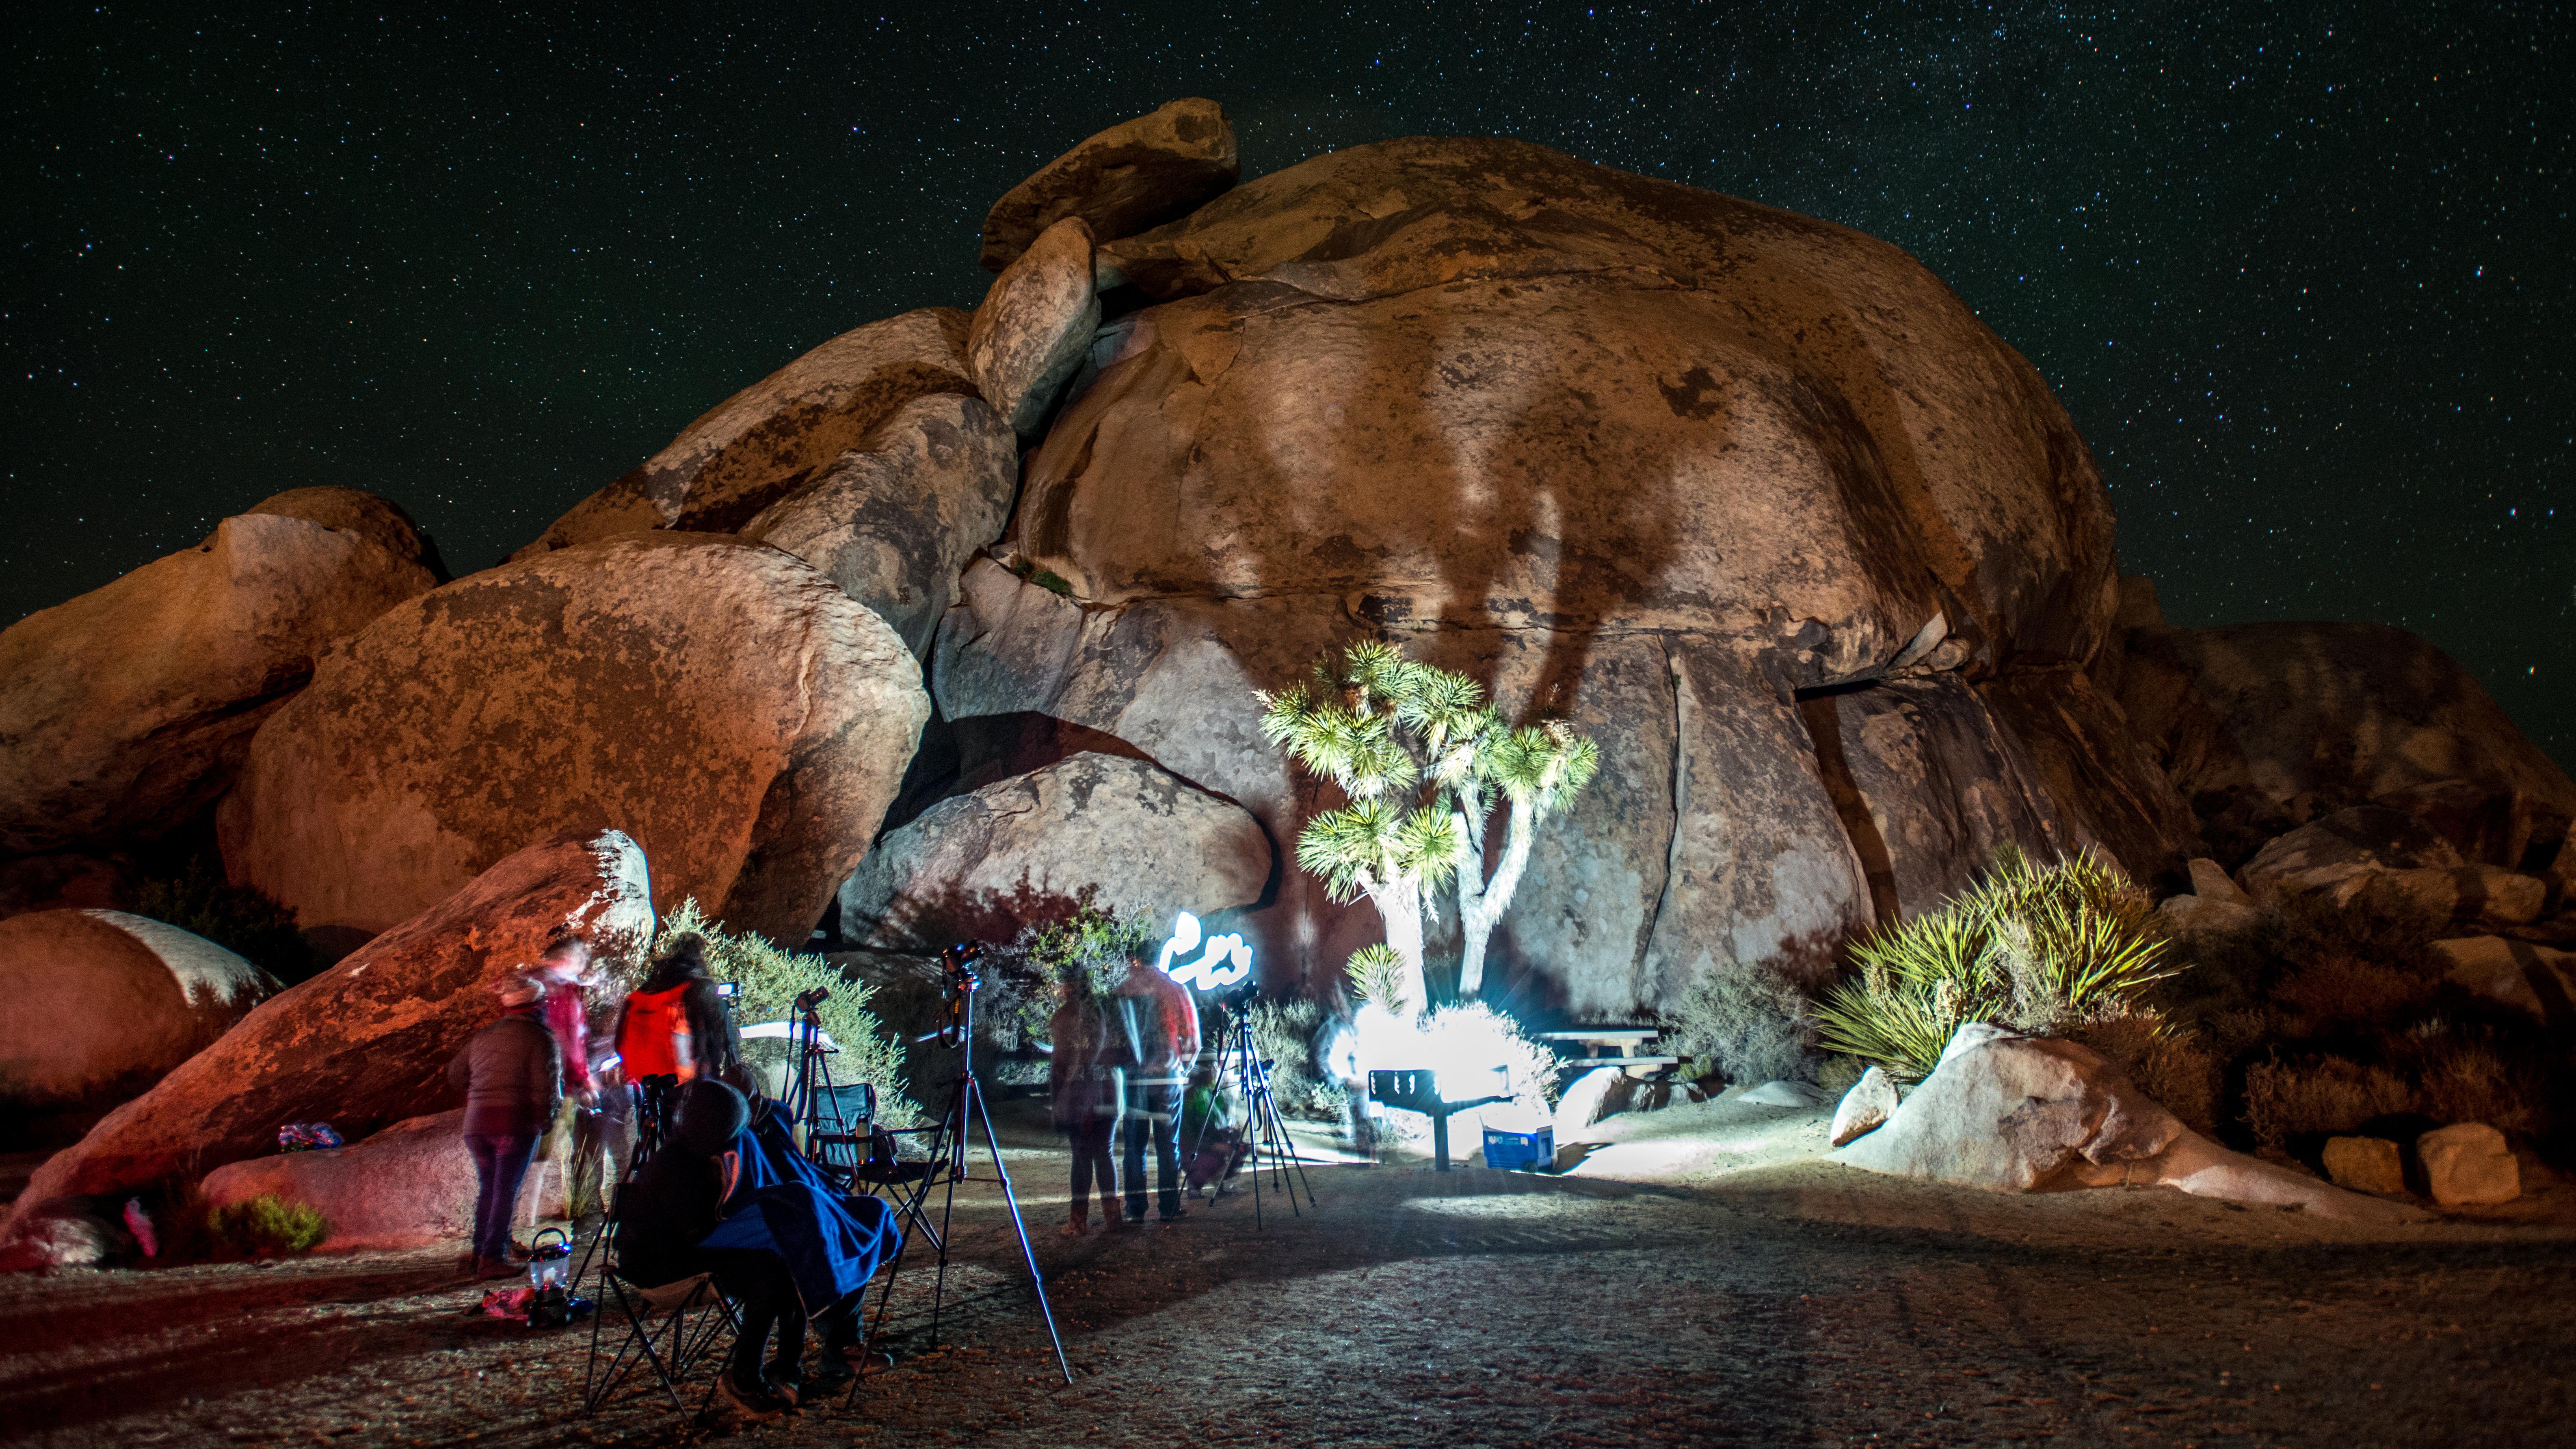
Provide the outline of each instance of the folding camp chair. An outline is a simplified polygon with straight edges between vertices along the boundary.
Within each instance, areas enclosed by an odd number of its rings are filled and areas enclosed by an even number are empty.
[[[583,1412],[592,1415],[639,1365],[649,1368],[675,1411],[684,1410],[677,1385],[700,1360],[741,1332],[738,1311],[709,1273],[650,1288],[633,1283],[618,1272],[614,1244],[616,1215],[614,1205],[601,1233],[589,1363],[585,1372]],[[602,1363],[601,1343],[613,1306],[625,1333]],[[712,1401],[715,1385],[711,1378],[700,1410]]]

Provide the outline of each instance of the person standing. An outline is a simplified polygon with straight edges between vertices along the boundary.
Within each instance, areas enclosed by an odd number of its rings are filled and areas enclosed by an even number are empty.
[[[1187,989],[1139,955],[1130,955],[1127,971],[1116,989],[1108,1025],[1113,1052],[1123,1052],[1125,1063],[1123,1171],[1127,1222],[1143,1223],[1147,1202],[1143,1163],[1149,1140],[1154,1154],[1160,1220],[1168,1224],[1183,1219],[1175,1138],[1176,1117],[1188,1071],[1200,1052],[1200,1036],[1195,1002]]]
[[[559,1161],[564,1173],[568,1212],[577,1219],[601,1210],[603,1137],[588,1044],[588,989],[591,983],[591,956],[587,943],[568,932],[559,932],[545,950],[533,972],[542,990],[540,1014],[559,1051],[564,1099],[557,1119],[541,1145],[538,1156]]]
[[[515,971],[493,984],[503,1012],[499,1019],[478,1032],[448,1066],[449,1080],[466,1093],[463,1140],[477,1167],[478,1183],[473,1245],[473,1273],[479,1277],[501,1276],[513,1271],[509,1258],[510,1238],[519,1193],[537,1142],[554,1118],[561,1096],[561,1052],[541,1017],[542,985],[532,974]]]
[[[725,1080],[735,1075],[739,1062],[738,1038],[706,962],[706,941],[693,931],[677,937],[654,964],[645,982],[626,997],[613,1034],[623,1076],[634,1095],[638,1129],[651,1141],[662,1128],[666,1097],[678,1086],[697,1079]]]
[[[1106,1003],[1095,988],[1087,964],[1077,961],[1065,967],[1059,986],[1059,1004],[1050,1019],[1052,1108],[1055,1125],[1068,1134],[1072,1151],[1070,1216],[1063,1234],[1077,1237],[1089,1229],[1090,1192],[1096,1174],[1105,1227],[1118,1224],[1120,1212],[1111,1147],[1121,1110],[1121,1071],[1107,1053]]]

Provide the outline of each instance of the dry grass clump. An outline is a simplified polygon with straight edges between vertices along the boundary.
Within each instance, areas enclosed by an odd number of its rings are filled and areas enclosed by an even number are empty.
[[[220,1254],[245,1258],[264,1258],[305,1252],[320,1244],[329,1232],[324,1214],[310,1205],[265,1194],[240,1203],[208,1209],[203,1220],[204,1243]]]
[[[2076,1024],[2064,1033],[2071,1039],[2098,1052],[2118,1067],[2131,1083],[2163,1105],[2188,1127],[2205,1136],[2217,1136],[2224,1077],[2223,1062],[2191,1031],[2150,1008],[2103,1014]]]

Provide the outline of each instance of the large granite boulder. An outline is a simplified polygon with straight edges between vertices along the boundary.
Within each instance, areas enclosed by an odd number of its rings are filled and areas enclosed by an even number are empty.
[[[2139,628],[2129,634],[2117,692],[2133,727],[2192,804],[2221,860],[2238,863],[2275,835],[2334,810],[2377,800],[2454,834],[2487,865],[2521,867],[2523,852],[2553,853],[2576,817],[2576,783],[2521,732],[2474,677],[2430,643],[2404,630],[2369,623],[2282,622],[2199,629]]]
[[[40,1117],[106,1108],[138,1094],[217,1039],[279,987],[267,973],[216,943],[167,924],[118,910],[52,910],[0,921],[0,1112],[14,1129],[34,1126]]]
[[[934,950],[966,935],[1008,938],[1023,920],[1069,903],[1087,888],[1124,918],[1166,930],[1179,910],[1210,916],[1256,903],[1273,873],[1273,849],[1257,821],[1241,807],[1197,789],[1148,761],[1081,752],[1042,769],[940,802],[881,841],[841,890],[842,932],[859,945],[886,950]]]
[[[325,1250],[417,1248],[471,1235],[479,1188],[478,1172],[461,1136],[463,1108],[403,1120],[347,1147],[248,1158],[219,1167],[204,1177],[200,1192],[208,1206],[229,1206],[267,1195],[312,1206],[323,1214],[327,1234],[318,1246]],[[565,1176],[558,1161],[533,1161],[516,1206],[513,1223],[522,1230],[543,1219],[565,1217]]]
[[[772,548],[719,535],[635,533],[471,575],[394,611],[326,656],[307,691],[263,727],[217,823],[229,874],[295,908],[308,935],[327,955],[430,908],[515,851],[566,828],[623,830],[648,851],[661,907],[694,897],[718,920],[801,943],[868,846],[906,768],[929,710],[918,665],[888,625],[811,567]]]
[[[570,832],[511,854],[460,891],[334,967],[278,995],[40,1167],[18,1199],[0,1237],[41,1218],[57,1200],[132,1191],[275,1151],[280,1124],[327,1119],[351,1137],[458,1102],[444,1074],[451,1058],[496,1012],[488,983],[537,957],[557,930],[569,930],[590,941],[596,957],[615,965],[645,948],[654,924],[644,855],[626,835],[610,832]]]
[[[434,542],[400,505],[378,495],[345,487],[319,486],[287,490],[256,503],[244,512],[298,518],[367,537],[396,556],[420,564],[442,584],[451,578]]]
[[[226,518],[200,546],[158,560],[98,589],[0,630],[0,855],[29,855],[79,847],[114,847],[157,837],[194,819],[231,784],[255,728],[309,679],[321,649],[437,584],[429,569],[361,532],[274,512]]]
[[[2096,842],[2149,876],[2190,854],[2165,785],[2134,749],[2107,750],[2080,770],[2039,765],[2120,726],[2108,705],[2066,722],[1993,685],[2035,670],[2068,677],[2110,637],[2114,597],[2108,502],[2083,445],[2039,378],[1932,276],[1895,248],[1832,225],[1499,140],[1411,139],[1339,151],[1235,189],[1177,223],[1102,246],[1098,270],[1158,302],[1104,325],[1087,368],[1032,459],[1005,551],[1069,598],[979,561],[942,630],[933,678],[950,719],[1041,713],[1114,736],[1196,785],[1243,803],[1283,842],[1320,802],[1259,738],[1251,691],[1295,679],[1321,649],[1374,630],[1488,684],[1509,710],[1567,715],[1602,744],[1601,775],[1569,813],[1549,823],[1494,947],[1497,969],[1580,1016],[1649,1011],[1723,963],[1765,961],[1810,978],[1878,914],[1873,875],[1918,895],[1960,880],[2006,840],[2040,853]],[[1377,927],[1292,870],[1249,924],[1282,974],[1330,972]],[[1833,724],[1887,717],[1906,754],[1866,791],[1795,697],[1804,691]],[[1862,849],[1882,806],[1906,818],[1895,840]]]
[[[916,397],[943,393],[974,394],[963,357],[968,317],[952,308],[916,310],[843,333],[720,403],[639,467],[566,511],[541,537],[512,556],[514,561],[629,531],[666,528],[708,532],[732,532],[856,447]]]
[[[2371,805],[2341,809],[2289,832],[2266,844],[2240,871],[2246,888],[2255,901],[2270,905],[2292,896],[2317,896],[2339,908],[2382,910],[2409,907],[2441,921],[2461,919],[2491,927],[2527,925],[2541,915],[2550,889],[2544,880],[2485,864],[2464,862],[2445,836],[2411,816],[2387,806]]]
[[[1214,101],[1188,97],[1099,132],[1028,177],[994,204],[984,222],[980,263],[998,273],[1016,261],[1044,231],[1062,220],[1079,217],[1101,240],[1124,238],[1183,217],[1233,186],[1240,172],[1235,133],[1222,108]]]
[[[969,556],[1001,534],[1018,482],[1019,447],[1013,433],[981,398],[941,393],[911,400],[856,449],[844,453],[794,493],[765,509],[738,536],[767,543],[810,563],[883,618],[917,656],[926,654],[937,623],[954,599],[957,580]]]
[[[966,351],[970,373],[983,394],[1019,436],[1036,434],[1065,383],[1072,378],[1090,350],[1102,312],[1094,286],[1094,240],[1085,222],[1071,217],[1050,227],[996,279],[974,314]]]

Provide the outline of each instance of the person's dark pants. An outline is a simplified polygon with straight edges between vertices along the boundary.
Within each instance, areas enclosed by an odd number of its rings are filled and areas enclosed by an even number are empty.
[[[765,1377],[798,1376],[805,1345],[806,1314],[784,1258],[775,1252],[745,1249],[701,1249],[702,1261],[740,1311],[741,1322],[729,1368],[739,1381],[755,1384],[764,1378],[762,1353],[775,1327],[778,1349],[770,1361],[774,1370]]]
[[[473,1242],[476,1255],[492,1259],[507,1259],[517,1200],[540,1134],[529,1133],[504,1135],[465,1134],[464,1142],[476,1165],[479,1182]]]
[[[1072,1151],[1071,1186],[1073,1203],[1080,1204],[1088,1202],[1096,1173],[1099,1189],[1104,1197],[1114,1195],[1117,1187],[1111,1142],[1116,1129],[1115,1117],[1097,1116],[1067,1129]]]
[[[1173,1119],[1166,1113],[1138,1113],[1125,1118],[1123,1174],[1126,1186],[1126,1211],[1130,1221],[1142,1221],[1146,1208],[1144,1153],[1149,1136],[1154,1150],[1160,1216],[1168,1219],[1181,1215],[1179,1177]]]

